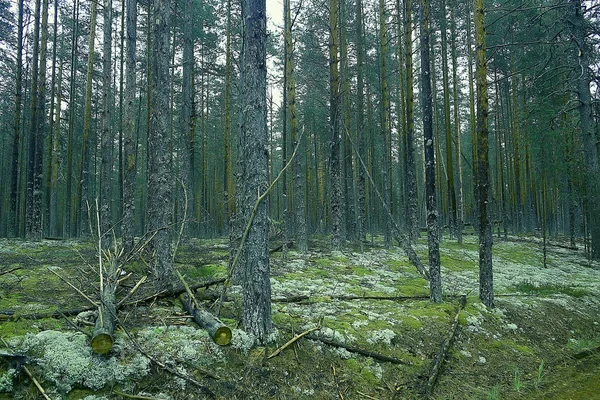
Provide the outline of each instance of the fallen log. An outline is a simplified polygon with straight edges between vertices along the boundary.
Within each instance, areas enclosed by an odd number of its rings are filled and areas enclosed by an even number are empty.
[[[110,257],[108,261],[108,266],[106,275],[104,275],[104,281],[101,286],[100,301],[98,316],[92,336],[91,345],[92,350],[98,354],[106,354],[111,350],[114,342],[114,332],[116,324],[116,292],[118,281],[118,274],[117,257]]]
[[[335,347],[344,349],[350,352],[358,354],[372,358],[382,361],[389,362],[394,364],[405,365],[412,365],[412,363],[395,358],[370,351],[347,345],[343,343],[334,341],[323,337],[310,334],[303,336],[312,340],[319,341],[325,344]]]
[[[449,334],[443,342],[439,351],[431,364],[429,376],[426,384],[425,393],[428,397],[432,393],[440,373],[444,361],[447,355],[454,343],[459,324],[459,317],[461,310],[463,310],[466,305],[466,295],[462,295],[459,299],[459,303],[453,321]]]
[[[180,300],[185,310],[192,316],[194,320],[199,326],[207,331],[215,343],[222,346],[228,345],[231,341],[232,335],[231,329],[210,313],[200,308],[196,308],[189,297],[186,295],[181,295]]]
[[[283,248],[284,244],[280,244],[280,245],[270,250],[269,253],[272,254],[276,252],[281,251]],[[288,248],[292,247],[294,243],[293,241],[289,241],[289,242],[285,244],[287,248]]]

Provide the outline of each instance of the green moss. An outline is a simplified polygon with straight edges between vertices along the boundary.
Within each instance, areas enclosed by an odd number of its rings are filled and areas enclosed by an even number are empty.
[[[408,316],[402,319],[402,325],[414,330],[417,330],[423,327],[423,323],[416,317],[412,316]]]
[[[405,296],[425,296],[429,294],[428,283],[425,279],[421,278],[413,278],[409,279],[401,279],[396,282],[394,286],[398,291],[398,295]]]
[[[365,384],[370,386],[374,386],[379,384],[379,380],[371,370],[364,365],[364,362],[354,358],[351,358],[345,361],[346,365],[351,373],[361,381]],[[361,386],[357,381],[357,386],[360,387]]]
[[[315,263],[320,266],[325,267],[329,267],[333,265],[333,261],[332,258],[318,258],[320,259],[315,259],[314,262]]]
[[[451,256],[442,254],[440,260],[441,266],[450,271],[455,271],[476,270],[477,268],[477,262],[463,259],[456,257],[453,255]]]
[[[495,349],[500,351],[509,349],[524,355],[533,355],[534,351],[529,347],[525,345],[520,344],[513,340],[508,338],[502,338],[487,342],[489,349]]]

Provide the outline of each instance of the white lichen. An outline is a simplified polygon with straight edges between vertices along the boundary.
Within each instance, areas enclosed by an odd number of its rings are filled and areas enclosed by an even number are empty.
[[[389,329],[385,329],[371,332],[371,337],[367,338],[367,342],[372,344],[381,343],[385,344],[390,345],[392,341],[396,336],[395,332]]]

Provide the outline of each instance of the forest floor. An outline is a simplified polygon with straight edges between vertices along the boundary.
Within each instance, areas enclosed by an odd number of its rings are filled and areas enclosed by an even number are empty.
[[[196,399],[423,399],[432,362],[457,319],[458,333],[428,398],[437,399],[600,399],[600,264],[587,261],[582,252],[549,245],[545,269],[540,241],[534,238],[494,238],[494,270],[496,307],[488,310],[478,299],[478,248],[476,235],[466,235],[463,245],[445,237],[441,245],[444,303],[434,304],[427,299],[428,285],[397,246],[386,250],[379,237],[365,244],[363,253],[355,246],[331,252],[327,237],[312,237],[307,255],[290,250],[284,260],[281,251],[271,254],[274,342],[268,348],[253,346],[253,339],[238,328],[242,310],[240,287],[231,286],[220,319],[233,329],[232,345],[220,348],[186,316],[177,298],[158,298],[120,308],[115,347],[107,356],[92,355],[89,343],[90,326],[85,312],[71,317],[73,309],[90,307],[88,302],[64,281],[68,282],[93,299],[98,299],[97,256],[92,242],[0,240],[0,336],[5,342],[0,351],[0,399],[37,399],[40,394],[21,366],[25,365],[52,399],[81,399],[92,400],[125,398]],[[176,266],[190,285],[225,277],[228,252],[226,239],[208,240],[201,239],[185,242],[176,254]],[[133,275],[123,284],[117,298],[123,298],[147,271],[145,258],[139,257],[122,267]],[[272,358],[265,357],[297,334],[315,327],[321,327]],[[222,286],[215,285],[196,293],[209,308]],[[140,349],[163,365],[202,384],[200,388],[158,366],[141,353]],[[143,299],[157,290],[146,282],[131,299]],[[424,261],[428,259],[424,237],[414,246]],[[459,295],[466,295],[466,307],[457,314]],[[342,344],[347,348],[326,345],[320,338]],[[370,352],[372,356],[355,353],[356,348]],[[388,357],[388,362],[374,358],[378,354]],[[584,358],[574,356],[590,349]]]

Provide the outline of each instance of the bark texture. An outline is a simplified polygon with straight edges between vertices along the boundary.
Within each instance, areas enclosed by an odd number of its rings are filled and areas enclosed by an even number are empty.
[[[123,201],[123,217],[121,229],[125,254],[129,253],[133,246],[134,230],[135,190],[136,171],[135,130],[135,124],[136,106],[135,102],[136,84],[136,54],[135,50],[136,46],[137,0],[126,0],[126,55],[125,72],[126,78],[125,101],[124,146],[124,160],[125,164],[124,168]]]
[[[242,88],[243,92],[242,109],[242,125],[239,150],[241,157],[238,173],[243,184],[238,195],[238,210],[242,211],[240,218],[247,222],[258,197],[268,188],[268,141],[266,91],[266,9],[265,0],[244,0],[243,16],[245,23],[242,74]],[[242,279],[244,310],[243,323],[246,331],[256,336],[259,342],[265,343],[272,329],[271,306],[270,267],[268,253],[268,236],[269,232],[268,209],[268,201],[266,199],[259,204],[253,221],[250,227],[242,260]]]
[[[478,208],[479,216],[479,261],[480,299],[488,307],[494,307],[492,256],[492,239],[491,226],[488,214],[489,169],[488,150],[488,104],[486,64],[485,24],[483,0],[474,0],[474,14],[476,45],[476,79],[477,101],[477,187],[479,198]]]
[[[438,215],[436,200],[436,172],[433,127],[433,119],[430,57],[429,6],[426,0],[421,0],[420,15],[421,39],[421,84],[423,128],[424,140],[426,193],[427,224],[430,284],[430,297],[433,302],[442,302],[442,290],[440,266],[439,236]]]
[[[169,124],[169,99],[170,90],[169,86],[170,34],[170,0],[153,0],[153,56],[150,93],[151,106],[150,127],[148,142],[149,179],[148,186],[148,229],[154,233],[153,247],[156,253],[156,263],[154,267],[154,273],[164,286],[169,286],[173,284],[172,255],[172,234],[173,200],[174,180],[170,148],[171,142]]]
[[[111,125],[111,114],[113,105],[112,88],[112,0],[104,0],[103,20],[104,24],[103,29],[103,76],[102,109],[102,130],[100,139],[102,158],[101,162],[100,197],[100,220],[101,234],[104,235],[110,231],[112,224],[111,204],[112,198],[112,172],[113,166],[112,151],[113,141]],[[102,243],[104,248],[108,248],[110,235],[106,235]]]

